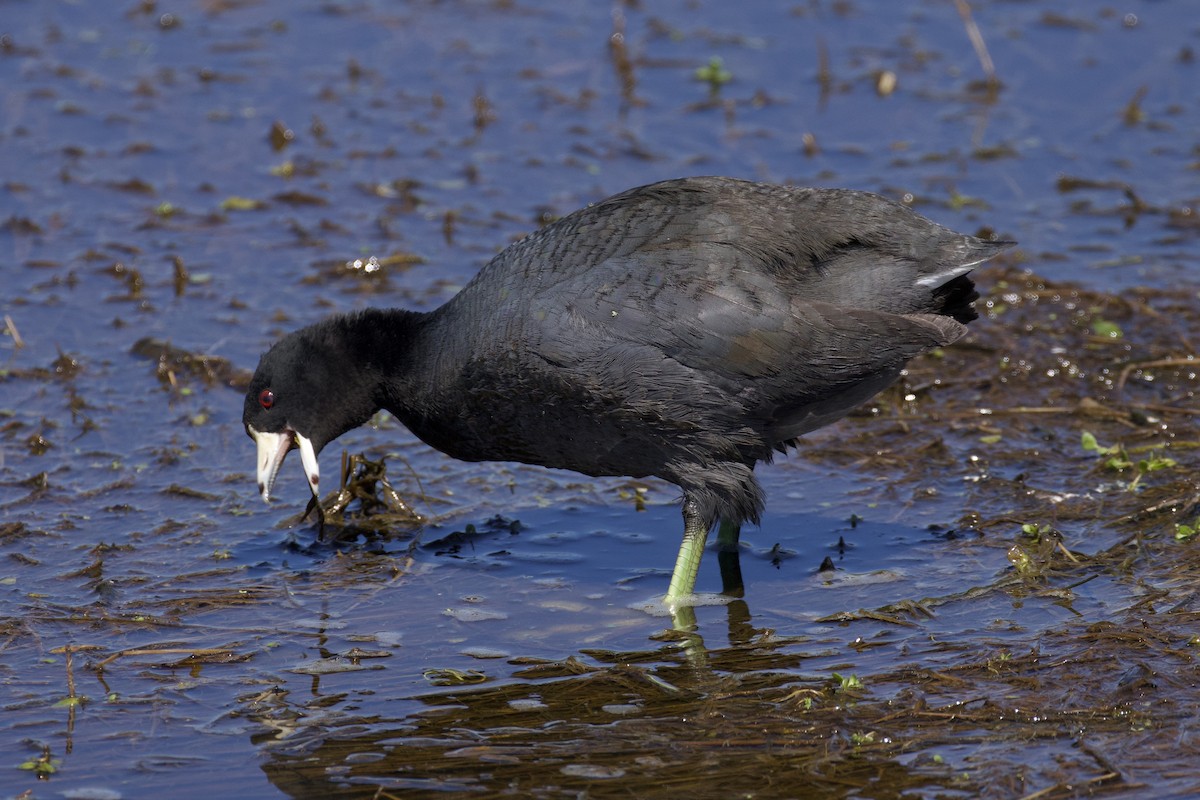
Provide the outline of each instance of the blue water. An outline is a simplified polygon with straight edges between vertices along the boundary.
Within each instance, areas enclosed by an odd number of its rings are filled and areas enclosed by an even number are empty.
[[[285,464],[276,506],[260,503],[237,391],[178,374],[172,387],[131,346],[148,335],[249,370],[275,337],[336,311],[376,304],[432,308],[454,294],[494,253],[544,220],[639,183],[696,173],[882,191],[953,227],[1019,240],[1018,260],[1046,278],[1107,290],[1196,284],[1200,26],[1191,3],[1140,0],[1113,9],[1090,2],[971,2],[1003,88],[992,98],[972,87],[984,74],[951,2],[761,3],[424,2],[128,4],[11,0],[0,9],[0,313],[10,320],[0,341],[0,519],[6,524],[0,575],[0,751],[0,797],[101,787],[126,796],[274,796],[259,767],[260,701],[246,698],[279,686],[294,694],[291,707],[406,719],[432,690],[424,670],[485,665],[494,680],[509,681],[516,666],[463,653],[489,647],[508,657],[567,658],[589,647],[637,650],[668,623],[641,608],[664,589],[680,526],[673,487],[650,484],[648,511],[635,512],[626,485],[524,467],[459,464],[430,451],[392,423],[346,435],[343,446],[388,455],[393,480],[436,525],[425,537],[503,516],[528,526],[514,541],[489,533],[470,556],[411,547],[406,531],[383,541],[314,546],[312,528],[286,524],[307,499],[297,463]],[[1020,613],[1025,632],[1065,623],[1074,613],[1049,601],[1018,606],[1002,595],[948,607],[918,630],[882,634],[883,650],[851,648],[861,631],[816,622],[821,616],[983,586],[1008,569],[1002,547],[933,533],[955,525],[974,496],[956,470],[929,470],[930,496],[872,473],[799,457],[761,470],[771,503],[762,529],[746,531],[747,606],[756,626],[813,639],[811,671],[873,670],[904,655],[940,666],[936,636],[988,643],[1004,635],[995,619]],[[63,644],[96,645],[104,655],[130,647],[225,648],[247,660],[199,667],[161,666],[184,656],[118,659],[99,676],[77,656],[80,688],[93,699],[73,720],[50,703],[64,695]],[[324,679],[346,695],[321,706],[313,678],[292,668],[360,644],[389,652],[385,668]],[[721,647],[738,638],[724,605],[697,610],[707,643]],[[1081,591],[1074,611],[1105,619],[1112,585],[1099,579]],[[45,744],[62,767],[47,785],[15,767]],[[716,57],[732,77],[714,94],[694,73]],[[611,47],[617,33],[632,65],[632,92],[624,92]],[[373,257],[396,259],[377,274],[346,266]],[[700,589],[719,589],[715,564],[705,563]],[[880,73],[893,73],[896,89],[883,97],[876,88]],[[282,150],[271,146],[273,124],[292,133]],[[829,555],[841,571],[826,579],[816,568]],[[1093,183],[1061,192],[1063,178]],[[176,285],[173,258],[189,275]]]

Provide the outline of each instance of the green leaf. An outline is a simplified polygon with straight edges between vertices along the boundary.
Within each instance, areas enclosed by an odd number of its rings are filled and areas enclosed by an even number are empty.
[[[1142,460],[1138,462],[1138,470],[1144,472],[1149,472],[1172,468],[1177,466],[1177,462],[1173,459],[1163,456],[1152,456],[1148,459]]]
[[[1108,338],[1119,339],[1123,337],[1123,333],[1120,327],[1116,323],[1099,318],[1095,318],[1092,323],[1092,330],[1095,335]]]
[[[715,92],[723,85],[732,80],[732,74],[724,68],[723,60],[718,57],[712,57],[707,65],[696,69],[694,74],[696,79],[708,83],[711,90]]]
[[[1115,471],[1122,471],[1133,466],[1132,462],[1122,454],[1109,458],[1105,463],[1106,468]]]

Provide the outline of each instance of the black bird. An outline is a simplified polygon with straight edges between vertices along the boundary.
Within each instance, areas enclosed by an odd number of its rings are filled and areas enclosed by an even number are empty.
[[[245,399],[244,423],[258,450],[258,489],[267,500],[287,451],[297,446],[314,497],[319,487],[318,455],[328,443],[385,408],[424,442],[458,459],[515,461],[573,470],[591,476],[656,476],[682,487],[685,536],[665,600],[675,606],[691,594],[708,532],[721,520],[723,544],[735,543],[743,521],[758,522],[765,498],[752,469],[808,432],[837,420],[893,382],[911,358],[959,339],[976,315],[970,269],[1011,245],[958,234],[880,196],[858,191],[786,187],[718,177],[697,177],[666,181],[626,191],[571,214],[517,242],[492,259],[460,293],[433,312],[373,308],[327,319],[284,337],[262,357]]]

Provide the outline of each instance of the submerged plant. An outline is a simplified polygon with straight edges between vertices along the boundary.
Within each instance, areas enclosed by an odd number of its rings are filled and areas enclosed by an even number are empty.
[[[861,692],[865,688],[861,679],[856,674],[844,675],[834,672],[831,677],[835,684],[834,689],[841,692],[856,693]]]
[[[697,80],[708,83],[711,94],[717,94],[723,85],[731,81],[733,76],[725,67],[723,61],[720,57],[713,57],[707,64],[696,69],[694,75]]]
[[[61,760],[51,757],[49,746],[43,746],[42,753],[36,758],[27,759],[18,766],[19,769],[33,772],[39,780],[46,780],[57,772],[61,765]]]
[[[1126,489],[1134,492],[1143,478],[1149,473],[1175,467],[1178,462],[1153,449],[1149,450],[1146,457],[1134,461],[1123,445],[1119,443],[1108,446],[1102,446],[1091,432],[1084,431],[1081,437],[1081,446],[1086,451],[1093,452],[1104,460],[1103,465],[1106,470],[1121,472],[1133,469],[1135,474]]]
[[[1118,339],[1123,338],[1123,332],[1117,323],[1098,317],[1091,322],[1092,332],[1097,336],[1112,339]]]

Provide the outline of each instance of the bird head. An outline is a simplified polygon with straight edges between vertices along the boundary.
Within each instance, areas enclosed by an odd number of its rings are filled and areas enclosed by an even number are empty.
[[[288,451],[299,448],[307,482],[313,495],[318,497],[320,475],[317,457],[325,446],[343,433],[366,422],[379,407],[373,400],[367,371],[362,369],[341,320],[334,318],[288,335],[263,355],[245,396],[243,418],[246,432],[256,442],[258,491],[267,502]]]

